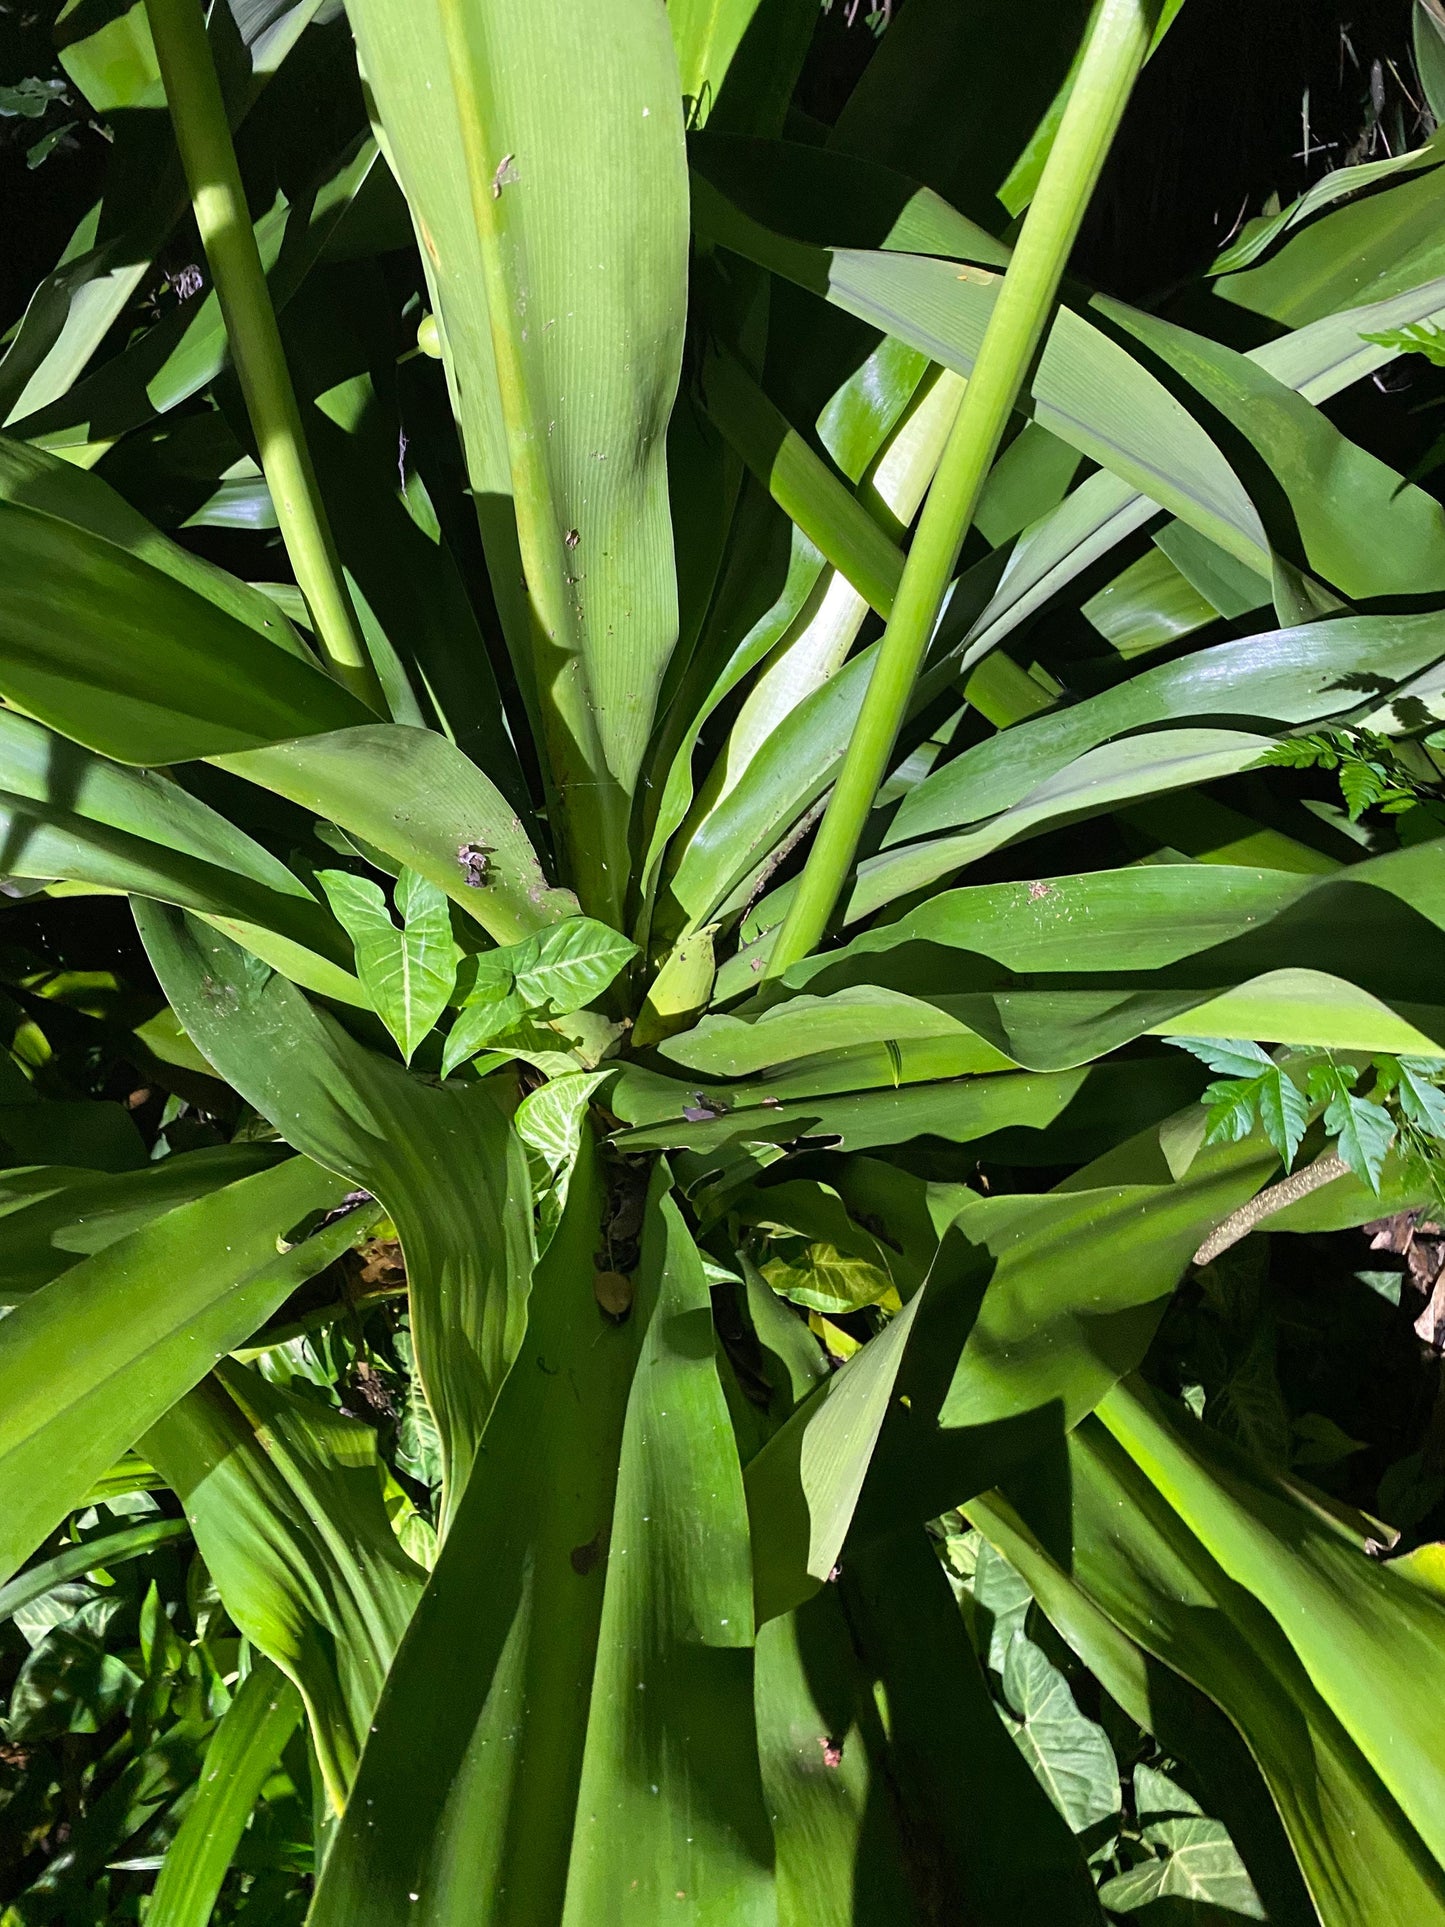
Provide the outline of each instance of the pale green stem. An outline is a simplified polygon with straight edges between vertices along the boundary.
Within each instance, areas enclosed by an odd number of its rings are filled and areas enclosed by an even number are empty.
[[[321,654],[338,681],[383,715],[385,703],[358,627],[316,481],[247,204],[199,0],[146,0],[146,10],[196,219],[224,318],[231,357],[241,386],[283,539],[299,586],[310,609]]]
[[[814,949],[827,929],[888,764],[950,580],[1008,420],[1050,319],[1060,280],[1131,91],[1148,51],[1160,0],[1102,0],[1093,20],[1068,103],[1001,286],[960,409],[922,513],[872,675],[829,806],[770,957],[767,975],[774,978]]]

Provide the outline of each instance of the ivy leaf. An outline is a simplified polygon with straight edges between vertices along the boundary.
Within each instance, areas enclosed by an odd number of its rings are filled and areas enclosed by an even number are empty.
[[[1116,1759],[1103,1728],[1080,1713],[1065,1676],[1025,1634],[1016,1631],[1009,1645],[1003,1668],[1003,1690],[1011,1711],[1000,1715],[1041,1784],[1076,1835],[1120,1812],[1121,1800]]]
[[[1338,1140],[1338,1154],[1346,1165],[1378,1194],[1384,1158],[1395,1135],[1395,1123],[1380,1105],[1356,1095],[1353,1089],[1358,1073],[1331,1061],[1312,1065],[1306,1075],[1311,1094],[1326,1106],[1324,1122],[1326,1131]]]
[[[762,1275],[778,1294],[823,1315],[837,1317],[883,1301],[894,1291],[890,1274],[863,1258],[843,1252],[829,1242],[808,1243],[796,1261],[773,1260],[761,1267]]]
[[[497,984],[498,995],[486,997],[473,993],[473,998],[458,1014],[445,1040],[441,1073],[444,1078],[516,1024],[524,1014],[521,998]]]
[[[404,867],[395,882],[395,903],[404,923],[399,931],[378,884],[345,871],[323,871],[316,873],[333,911],[353,942],[358,979],[407,1062],[438,1020],[456,983],[458,954],[451,932],[448,898],[434,883]]]
[[[1209,1907],[1258,1921],[1267,1918],[1249,1875],[1223,1823],[1213,1819],[1191,1816],[1165,1819],[1146,1827],[1143,1838],[1159,1855],[1105,1882],[1099,1891],[1099,1901],[1112,1913],[1132,1913],[1162,1899],[1176,1899],[1192,1906]]]
[[[473,987],[466,1002],[493,1000],[499,993],[515,992],[521,1012],[551,1017],[569,1016],[587,1006],[603,993],[637,953],[637,946],[603,922],[580,916],[567,919],[516,944],[480,954],[474,961]]]

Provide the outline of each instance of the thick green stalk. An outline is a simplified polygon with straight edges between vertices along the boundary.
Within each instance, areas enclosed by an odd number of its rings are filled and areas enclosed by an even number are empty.
[[[1135,81],[1148,51],[1160,0],[1100,0],[1056,137],[997,297],[959,413],[921,515],[870,683],[826,813],[768,963],[768,977],[775,977],[814,949],[828,926],[888,764],[952,574],[1008,420],[1044,333],[1070,252]]]
[[[310,609],[320,650],[332,673],[362,700],[385,714],[383,697],[358,627],[320,495],[257,246],[199,0],[146,0],[147,14],[196,219],[224,317],[232,361],[238,375],[280,527],[298,584]]]

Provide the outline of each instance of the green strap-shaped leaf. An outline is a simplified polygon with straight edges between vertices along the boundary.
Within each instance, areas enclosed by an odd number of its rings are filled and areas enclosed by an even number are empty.
[[[207,1927],[233,1856],[265,1782],[301,1716],[301,1701],[293,1685],[267,1659],[257,1658],[206,1749],[198,1792],[166,1854],[148,1910],[153,1927]]]
[[[635,1312],[648,1320],[627,1409],[607,1565],[607,1576],[563,1927],[588,1927],[600,1920],[650,1922],[679,1905],[693,1921],[724,1927],[764,1927],[776,1920],[771,1842],[760,1784],[751,1702],[752,1582],[742,1478],[715,1355],[709,1289],[704,1267],[660,1170],[651,1193]]]
[[[147,1554],[157,1547],[189,1534],[189,1527],[184,1521],[161,1517],[136,1526],[69,1546],[38,1564],[22,1571],[0,1589],[0,1619],[6,1619],[53,1589],[93,1571],[106,1570]]]
[[[592,1290],[592,1266],[604,1201],[591,1140],[584,1134],[561,1225],[538,1268],[526,1338],[497,1404],[482,1452],[381,1697],[352,1798],[327,1861],[312,1912],[313,1927],[524,1927],[561,1918],[602,1607],[624,1412],[647,1309],[639,1304],[620,1326],[604,1315]]]
[[[336,823],[430,880],[470,914],[499,943],[510,944],[575,912],[577,902],[570,892],[549,887],[536,852],[508,799],[475,764],[443,736],[427,729],[375,723],[276,743],[268,747],[215,758],[219,765]]]
[[[93,461],[107,446],[174,409],[211,384],[228,364],[227,335],[214,285],[203,298],[168,315],[50,405],[14,423],[14,432],[42,449],[75,453],[84,461]],[[286,305],[382,161],[373,140],[349,141],[340,157],[331,156],[293,207],[281,198],[255,222],[256,243],[278,313]]]
[[[1023,723],[962,753],[931,774],[904,798],[888,830],[889,844],[903,843],[940,829],[978,822],[1021,801],[1035,785],[1060,771],[1073,758],[1132,729],[1211,716],[1254,718],[1271,725],[1300,724],[1351,712],[1359,706],[1367,676],[1376,691],[1404,681],[1439,659],[1439,633],[1432,616],[1355,617],[1276,631],[1202,649],[1176,662],[1141,672],[1107,693]]]
[[[1431,1702],[1419,1682],[1435,1676],[1445,1644],[1445,1600],[1383,1566],[1304,1489],[1267,1471],[1197,1423],[1175,1417],[1135,1380],[1119,1385],[1101,1405],[1101,1421],[1231,1578],[1270,1612],[1318,1690],[1434,1855],[1445,1859],[1445,1783]]]
[[[283,978],[268,973],[216,932],[157,905],[136,904],[137,923],[169,1000],[197,1045],[222,1076],[299,1148],[378,1198],[396,1225],[406,1256],[418,1369],[441,1436],[449,1508],[461,1495],[487,1417],[522,1338],[533,1253],[531,1197],[524,1149],[510,1128],[502,1096],[483,1082],[434,1090],[360,1045]]]
[[[946,892],[910,915],[796,967],[784,981],[804,994],[763,1008],[755,1003],[705,1018],[687,1038],[668,1041],[661,1052],[711,1075],[740,1074],[790,1062],[801,1075],[812,1044],[862,1046],[894,1038],[901,1050],[966,1049],[963,1027],[1009,1060],[1043,1071],[1072,1067],[1143,1034],[1259,1038],[1327,1048],[1437,1054],[1445,1011],[1435,1000],[1445,953],[1445,904],[1436,856],[1423,844],[1324,877],[1214,865],[1169,865]],[[775,1089],[780,1098],[950,1073],[921,1059],[907,1074],[826,1079],[822,1058],[808,1084]],[[932,1026],[920,1010],[925,1001],[939,1012]]]
[[[978,1921],[992,1927],[1044,1917],[1074,1927],[1096,1927],[1097,1905],[1080,1847],[1003,1728],[937,1555],[919,1523],[847,1562],[837,1581],[867,1690],[887,1737],[880,1763],[901,1799],[904,1847],[915,1884],[945,1919]],[[928,1900],[917,1911],[928,1920]]]
[[[175,1209],[77,1265],[0,1319],[0,1573],[8,1579],[97,1479],[224,1354],[246,1340],[299,1284],[346,1250],[360,1228],[354,1215],[280,1251],[277,1239],[310,1214],[339,1205],[347,1185],[305,1158],[295,1158]]]
[[[367,710],[320,669],[272,642],[182,579],[90,529],[12,499],[0,501],[0,566],[8,586],[0,614],[0,693],[62,734],[120,761],[153,767],[365,722]]]
[[[1253,505],[1225,458],[1207,434],[1138,362],[1072,310],[1062,308],[1043,349],[1032,384],[1035,418],[1064,441],[1167,508],[1251,568],[1268,573],[1269,547]],[[1001,277],[990,269],[896,252],[814,246],[789,239],[752,219],[707,179],[694,174],[694,217],[701,232],[899,339],[966,377],[971,371]]]
[[[1172,1149],[1174,1126],[1146,1131],[1047,1194],[954,1201],[958,1222],[945,1238],[927,1281],[881,1334],[862,1348],[799,1410],[746,1468],[760,1618],[788,1609],[827,1577],[849,1538],[864,1546],[910,1519],[925,1520],[996,1482],[1007,1463],[1042,1448],[1079,1421],[1143,1354],[1174,1285],[1205,1232],[1254,1194],[1278,1168],[1275,1153],[1257,1142],[1211,1147],[1188,1156]]]
[[[306,1708],[329,1799],[338,1811],[343,1807],[387,1668],[422,1590],[425,1575],[402,1550],[384,1508],[374,1432],[324,1406],[287,1393],[246,1368],[228,1362],[147,1431],[140,1447],[181,1499],[205,1563],[235,1623],[297,1686]]]
[[[506,585],[513,654],[524,660],[564,808],[564,833],[587,905],[616,923],[625,857],[623,801],[634,785],[678,623],[665,473],[665,425],[677,389],[686,301],[687,190],[677,69],[665,17],[649,0],[547,0],[536,6],[362,0],[352,15],[364,64],[428,260],[475,486],[512,495],[516,526],[488,544],[494,578],[507,566],[506,536],[518,541],[527,602]]]

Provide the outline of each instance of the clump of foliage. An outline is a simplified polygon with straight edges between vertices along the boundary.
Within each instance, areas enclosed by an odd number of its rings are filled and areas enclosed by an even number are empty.
[[[929,0],[855,19],[868,58],[828,123],[806,109],[817,0],[359,0],[117,4],[62,10],[55,75],[0,93],[10,118],[74,109],[112,145],[102,191],[8,336],[0,363],[0,1020],[0,1853],[8,1927],[144,1920],[148,1927],[577,1927],[676,1920],[760,1927],[1239,1918],[1356,1927],[1445,1919],[1445,1769],[1438,1748],[1445,1464],[1440,1146],[1445,1139],[1445,915],[1438,760],[1445,709],[1445,512],[1326,407],[1408,355],[1431,366],[1441,322],[1438,143],[1338,169],[1247,227],[1167,313],[1066,280],[1117,131],[1181,0],[1070,0],[1008,10]],[[1321,1285],[1318,1241],[1345,1233],[1359,1261]],[[1418,22],[1422,85],[1441,78],[1433,0]]]

